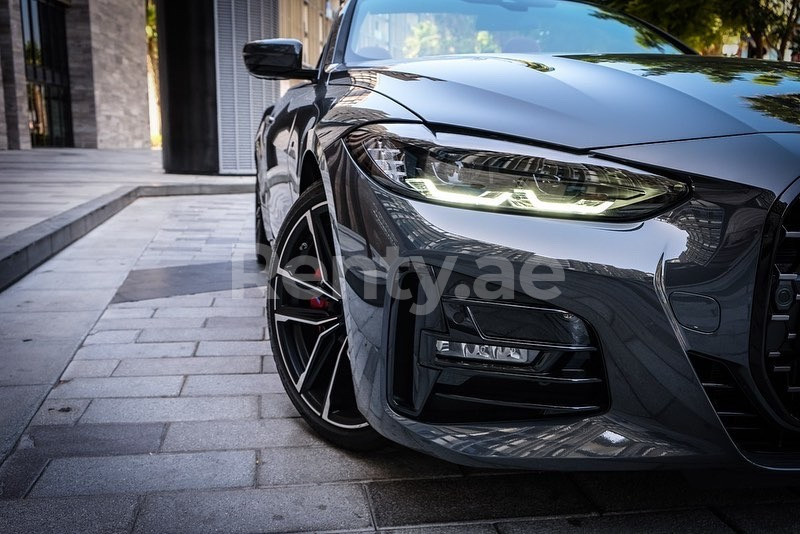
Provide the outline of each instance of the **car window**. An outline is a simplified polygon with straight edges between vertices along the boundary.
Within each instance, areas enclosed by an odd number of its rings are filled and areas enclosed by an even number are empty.
[[[666,54],[681,54],[680,46],[639,21],[593,5],[570,1],[536,0],[358,0],[353,18],[345,58],[346,64],[357,64],[367,61],[411,59],[442,55],[486,53],[599,54],[661,53]]]

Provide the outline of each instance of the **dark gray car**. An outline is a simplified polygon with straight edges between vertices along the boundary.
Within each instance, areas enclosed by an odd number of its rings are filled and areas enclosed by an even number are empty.
[[[676,40],[645,23],[588,3],[538,0],[351,0],[340,14],[316,69],[302,66],[300,42],[289,40],[256,41],[245,46],[244,59],[256,77],[304,79],[266,112],[257,136],[256,236],[270,276],[268,321],[277,367],[290,398],[311,426],[331,442],[357,450],[380,446],[384,438],[462,464],[540,469],[630,469],[747,463],[774,469],[800,469],[800,363],[798,274],[800,269],[800,66],[759,61],[700,57]]]

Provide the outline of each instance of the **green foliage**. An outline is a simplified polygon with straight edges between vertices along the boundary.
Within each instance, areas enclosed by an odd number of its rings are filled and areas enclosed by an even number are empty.
[[[606,0],[605,4],[643,19],[675,35],[700,51],[706,51],[722,43],[725,35],[738,35],[744,33],[750,35],[757,48],[764,49],[771,47],[781,52],[786,50],[792,43],[800,14],[800,0],[712,0],[700,2],[696,0]]]
[[[404,47],[404,57],[411,58],[435,55],[462,53],[487,53],[500,52],[501,48],[488,31],[469,31],[470,21],[468,16],[450,16],[444,17],[436,16],[422,20],[413,26],[411,35],[406,39]]]

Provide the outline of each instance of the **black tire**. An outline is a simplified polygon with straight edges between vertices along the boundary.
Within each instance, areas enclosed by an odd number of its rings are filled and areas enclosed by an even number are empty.
[[[322,438],[340,447],[357,451],[374,450],[383,446],[386,442],[367,422],[356,406],[353,382],[347,350],[347,339],[335,262],[332,226],[322,183],[318,182],[307,189],[290,210],[275,241],[275,247],[268,270],[270,290],[266,307],[271,344],[279,376],[288,395],[302,417]]]
[[[270,245],[267,237],[264,225],[263,216],[261,209],[260,194],[258,182],[256,182],[255,205],[255,235],[256,257],[257,260],[260,265],[267,265],[269,257]]]

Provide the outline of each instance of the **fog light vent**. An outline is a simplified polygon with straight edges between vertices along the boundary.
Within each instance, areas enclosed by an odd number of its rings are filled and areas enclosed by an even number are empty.
[[[496,345],[476,344],[457,342],[445,340],[437,340],[435,345],[437,357],[485,361],[489,361],[497,363],[520,364],[529,364],[534,362],[540,355],[542,351]]]

